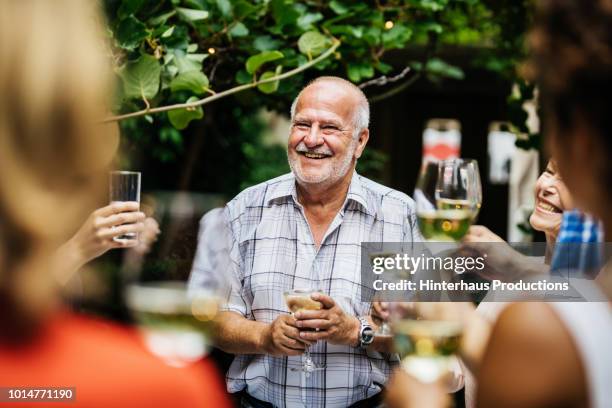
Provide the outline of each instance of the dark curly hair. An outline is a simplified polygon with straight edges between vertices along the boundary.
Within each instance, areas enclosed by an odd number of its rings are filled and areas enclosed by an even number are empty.
[[[573,134],[569,131],[575,126],[578,119],[582,119],[589,127],[591,136],[597,139],[606,156],[605,162],[600,170],[608,186],[612,184],[612,165],[607,158],[612,152],[612,63],[612,0],[543,0],[538,3],[535,24],[530,36],[531,58],[528,70],[539,86],[543,111],[548,120],[552,120],[559,131],[555,133],[559,142]]]

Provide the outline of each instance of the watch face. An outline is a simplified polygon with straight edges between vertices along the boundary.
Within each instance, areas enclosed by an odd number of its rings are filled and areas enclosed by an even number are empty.
[[[370,328],[365,328],[362,333],[362,342],[365,344],[371,344],[373,341],[374,337],[374,333],[372,329]]]

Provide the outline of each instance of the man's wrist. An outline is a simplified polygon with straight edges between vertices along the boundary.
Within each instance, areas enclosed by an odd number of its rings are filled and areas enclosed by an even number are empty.
[[[256,349],[259,354],[270,354],[270,346],[272,343],[271,336],[271,332],[272,324],[267,324],[263,326],[260,331],[259,329],[256,344]]]
[[[360,334],[361,324],[359,320],[356,316],[351,316],[352,324],[352,330],[350,331],[351,335],[349,338],[349,345],[353,347],[359,347],[361,344],[361,338]]]

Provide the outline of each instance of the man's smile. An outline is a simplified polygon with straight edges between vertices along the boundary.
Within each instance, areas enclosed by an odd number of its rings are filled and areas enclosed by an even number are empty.
[[[298,150],[298,154],[302,155],[310,159],[317,159],[315,160],[324,159],[330,157],[331,157],[331,155],[319,153],[309,152],[299,152]]]

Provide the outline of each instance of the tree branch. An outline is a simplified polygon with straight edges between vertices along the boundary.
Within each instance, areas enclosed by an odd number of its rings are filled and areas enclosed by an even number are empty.
[[[380,101],[395,95],[401,92],[410,86],[420,78],[421,73],[419,72],[401,84],[397,86],[382,94],[374,96],[368,99],[371,104],[372,104]]]
[[[361,90],[369,86],[376,85],[380,86],[385,85],[389,83],[395,82],[405,77],[412,69],[411,67],[405,67],[401,73],[390,78],[385,75],[379,77],[362,83],[358,85]]]
[[[113,122],[146,115],[179,109],[193,108],[204,105],[227,96],[249,89],[256,87],[261,84],[279,81],[295,75],[306,70],[332,55],[341,43],[338,39],[332,37],[332,46],[327,50],[316,58],[303,65],[279,75],[265,79],[238,86],[189,103],[183,103],[147,109],[125,114],[107,117],[101,123]]]

